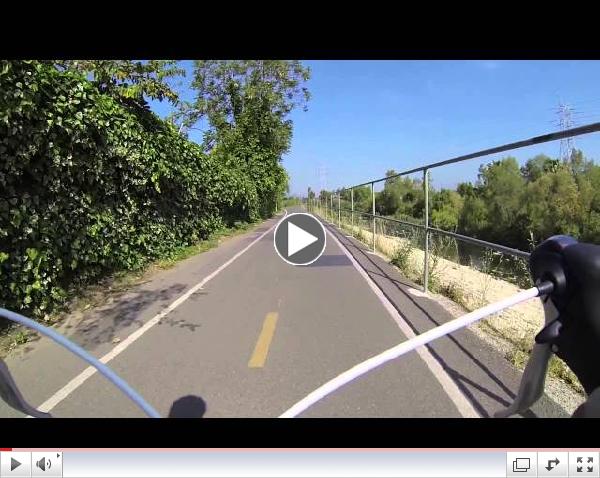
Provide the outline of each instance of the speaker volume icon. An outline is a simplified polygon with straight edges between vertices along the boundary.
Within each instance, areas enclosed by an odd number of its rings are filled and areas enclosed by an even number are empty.
[[[41,459],[36,462],[36,467],[42,469],[40,470],[44,471],[51,468],[51,460],[44,457],[41,458]]]

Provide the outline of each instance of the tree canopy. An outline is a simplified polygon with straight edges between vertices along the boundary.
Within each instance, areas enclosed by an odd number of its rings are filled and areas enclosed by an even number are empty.
[[[466,182],[459,183],[455,190],[444,188],[437,190],[430,183],[430,224],[435,227],[526,250],[553,234],[569,234],[582,240],[600,243],[600,167],[584,156],[582,151],[575,150],[567,162],[544,155],[538,155],[530,159],[521,167],[514,157],[509,157],[480,166],[476,183]],[[382,191],[376,193],[376,210],[378,214],[419,223],[423,219],[424,197],[422,181],[407,177],[393,177],[397,172],[389,170]],[[354,189],[355,210],[370,212],[371,194],[369,185]],[[349,199],[351,191],[347,190],[342,194],[344,199]]]
[[[85,74],[101,93],[105,93],[118,98],[132,99],[144,103],[144,96],[161,101],[166,100],[176,106],[179,101],[179,93],[169,84],[169,80],[185,75],[185,70],[179,67],[175,60],[151,60],[145,61],[123,60],[61,60],[54,62],[59,69],[79,72]]]

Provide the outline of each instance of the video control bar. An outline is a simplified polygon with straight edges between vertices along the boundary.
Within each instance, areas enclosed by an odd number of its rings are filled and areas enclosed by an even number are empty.
[[[376,478],[512,478],[516,477],[573,478],[600,478],[598,463],[600,450],[536,451],[477,450],[369,449],[202,449],[114,450],[100,449],[28,450],[0,451],[0,478],[25,477],[82,478],[182,478],[190,477],[209,478]]]

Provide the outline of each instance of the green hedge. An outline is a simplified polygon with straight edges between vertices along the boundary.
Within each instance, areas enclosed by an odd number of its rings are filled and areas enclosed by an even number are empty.
[[[112,271],[139,268],[150,260],[164,256],[175,249],[198,241],[229,221],[257,219],[261,209],[259,195],[251,177],[237,166],[235,159],[204,154],[199,146],[181,137],[172,126],[140,106],[123,104],[99,91],[81,75],[68,72],[60,72],[50,65],[25,61],[0,61],[0,306],[40,317],[65,300],[70,288],[96,279]]]

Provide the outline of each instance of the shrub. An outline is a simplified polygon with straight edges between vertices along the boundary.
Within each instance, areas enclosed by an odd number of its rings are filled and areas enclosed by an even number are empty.
[[[0,61],[0,306],[40,316],[65,300],[71,287],[94,280],[111,271],[139,268],[149,261],[204,238],[224,224],[258,217],[258,199],[255,185],[233,158],[204,154],[200,147],[182,137],[173,127],[143,107],[125,103],[100,92],[79,73],[58,71],[50,65],[32,61]]]

